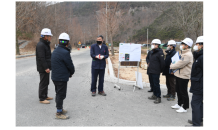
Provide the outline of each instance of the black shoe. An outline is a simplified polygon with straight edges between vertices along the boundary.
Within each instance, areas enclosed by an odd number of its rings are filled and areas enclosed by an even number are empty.
[[[153,90],[151,89],[147,92],[153,92]]]

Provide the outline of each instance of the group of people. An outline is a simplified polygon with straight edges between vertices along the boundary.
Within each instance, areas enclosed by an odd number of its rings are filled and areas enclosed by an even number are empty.
[[[41,37],[36,47],[36,54],[37,72],[38,70],[40,76],[39,91],[39,97],[40,103],[44,104],[48,104],[51,103],[47,100],[52,100],[53,98],[52,97],[48,97],[48,87],[50,78],[50,72],[52,69],[52,73],[51,78],[54,84],[55,88],[56,96],[55,98],[57,111],[56,116],[57,119],[67,119],[70,117],[66,115],[67,111],[63,109],[63,101],[66,97],[67,89],[67,83],[72,76],[75,72],[75,68],[70,55],[70,49],[68,48],[70,39],[69,35],[66,33],[61,33],[59,36],[59,43],[58,47],[54,50],[52,54],[51,53],[50,45],[51,37],[53,36],[50,29],[46,28],[43,28],[41,32]]]
[[[75,72],[75,68],[72,60],[70,54],[70,47],[69,49],[70,41],[70,36],[66,33],[61,33],[59,36],[59,41],[58,45],[51,55],[50,45],[52,34],[50,29],[44,28],[41,32],[41,37],[36,47],[36,58],[37,70],[39,73],[40,77],[39,90],[38,95],[39,93],[39,99],[40,103],[45,104],[50,104],[50,100],[54,99],[52,97],[48,97],[48,87],[50,78],[50,72],[52,73],[51,78],[54,84],[55,88],[56,95],[55,99],[57,111],[56,114],[56,119],[69,119],[69,116],[66,116],[67,110],[63,109],[63,101],[66,97],[67,89],[67,83],[72,76]],[[97,78],[99,75],[98,91],[98,95],[107,96],[103,89],[104,78],[106,63],[106,59],[109,55],[108,48],[103,42],[103,35],[98,35],[96,43],[91,46],[90,55],[93,58],[91,67],[92,71],[92,80],[91,87],[92,97],[96,96],[96,86]]]
[[[176,53],[175,46],[176,48],[176,42],[173,40],[169,40],[166,52],[167,54],[165,60],[164,57],[165,57],[163,51],[160,47],[161,41],[157,39],[152,40],[151,50],[148,54],[146,60],[148,65],[147,72],[149,76],[150,85],[151,89],[149,92],[153,92],[152,96],[148,97],[148,99],[153,100],[155,104],[161,103],[160,76],[161,73],[166,76],[166,85],[168,89],[167,94],[162,96],[169,101],[174,101],[177,93],[178,103],[171,107],[180,113],[186,112],[189,107],[188,83],[191,78],[191,85],[190,92],[193,93],[191,104],[192,108],[192,120],[187,121],[195,126],[201,126],[203,119],[203,35],[197,38],[196,44],[193,48],[194,52],[192,55],[191,48],[194,42],[189,38],[185,38],[182,42],[180,46],[181,53],[180,60],[173,64],[171,59]],[[47,28],[43,28],[41,32],[41,37],[36,47],[36,56],[37,70],[40,76],[39,91],[39,97],[40,103],[45,104],[51,103],[47,100],[52,100],[53,98],[48,96],[48,89],[50,72],[52,72],[51,77],[55,87],[56,96],[55,98],[57,111],[56,116],[57,119],[69,119],[69,116],[66,115],[67,111],[63,109],[63,101],[66,97],[67,89],[67,83],[72,76],[75,72],[75,68],[72,60],[70,54],[70,50],[68,47],[70,43],[70,36],[66,33],[61,33],[59,36],[59,44],[57,48],[56,48],[51,55],[50,43],[52,35],[51,30]],[[106,63],[105,59],[109,57],[108,47],[103,43],[103,35],[98,35],[95,44],[91,45],[90,54],[92,61],[91,69],[92,77],[91,89],[90,89],[92,97],[96,96],[96,87],[97,79],[99,76],[98,91],[98,95],[106,96],[106,93],[104,91],[104,79]]]
[[[174,101],[177,93],[178,103],[170,107],[176,110],[178,113],[182,113],[186,112],[189,107],[188,83],[191,79],[191,85],[190,92],[193,94],[191,103],[192,109],[192,120],[187,121],[194,126],[203,126],[203,36],[199,36],[196,41],[195,45],[193,48],[194,52],[192,53],[193,40],[189,38],[185,38],[181,43],[180,48],[181,51],[180,60],[175,63],[172,63],[172,57],[178,54],[175,49],[177,43],[173,40],[168,41],[168,46],[166,50],[166,56],[165,60],[163,51],[160,47],[161,41],[157,39],[152,40],[151,47],[152,50],[148,52],[146,59],[147,65],[147,73],[149,77],[150,87],[152,88],[147,92],[153,92],[152,96],[148,97],[148,99],[153,100],[155,104],[161,103],[160,77],[160,74],[165,75],[166,77],[167,94],[162,96],[169,101]]]

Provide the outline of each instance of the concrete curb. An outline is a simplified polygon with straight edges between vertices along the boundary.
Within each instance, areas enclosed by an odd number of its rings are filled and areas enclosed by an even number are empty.
[[[24,57],[35,56],[35,54],[31,54],[27,55],[22,55],[16,56],[16,58],[20,58]]]

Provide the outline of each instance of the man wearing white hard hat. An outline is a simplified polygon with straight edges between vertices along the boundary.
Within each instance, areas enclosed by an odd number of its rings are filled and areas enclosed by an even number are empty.
[[[53,36],[50,29],[46,28],[43,28],[41,32],[41,36],[40,40],[37,44],[36,49],[36,57],[37,71],[38,71],[40,75],[39,91],[39,97],[40,103],[47,104],[51,103],[47,100],[52,100],[53,98],[47,96],[48,92],[49,78],[51,67],[51,51],[50,46],[51,36]]]
[[[70,54],[70,50],[68,47],[70,39],[68,34],[66,33],[61,33],[59,37],[59,46],[53,51],[51,59],[52,71],[52,73],[51,78],[55,86],[56,97],[55,98],[57,111],[56,116],[57,119],[67,119],[70,117],[66,115],[67,111],[63,109],[63,101],[66,97],[67,89],[67,83],[72,76],[74,74],[75,70]]]
[[[163,75],[167,76],[166,77],[166,82],[167,90],[168,90],[166,95],[163,95],[164,98],[167,98],[168,101],[174,101],[175,99],[175,92],[176,79],[172,71],[171,69],[170,71],[170,65],[172,62],[171,58],[176,54],[176,49],[175,51],[176,43],[174,40],[170,40],[169,42],[168,40],[168,46],[166,51],[165,52],[167,53],[165,61],[165,68],[163,72]]]
[[[196,44],[193,49],[194,49],[194,62],[192,66],[191,77],[191,85],[190,92],[193,94],[192,97],[191,105],[192,109],[192,120],[188,120],[188,122],[192,124],[194,126],[202,126],[203,124],[203,36],[199,36],[196,41]]]
[[[190,78],[192,65],[193,63],[193,56],[191,50],[191,46],[192,48],[193,43],[192,39],[188,38],[185,38],[182,42],[180,46],[180,50],[182,51],[181,58],[179,61],[174,64],[172,64],[170,65],[170,69],[177,70],[174,74],[176,77],[176,90],[178,99],[178,103],[173,106],[170,106],[174,109],[178,109],[179,110],[175,110],[179,113],[187,112],[188,107],[189,109],[189,104],[188,87],[188,83]]]
[[[158,39],[153,39],[151,45],[151,54],[149,56],[149,62],[147,71],[148,71],[151,80],[150,81],[150,85],[152,86],[153,90],[153,94],[150,98],[149,96],[148,99],[152,100],[156,100],[153,102],[156,104],[161,103],[161,98],[160,81],[160,73],[162,73],[164,69],[165,64],[164,60],[164,56],[163,51],[160,47],[161,43],[162,42]]]

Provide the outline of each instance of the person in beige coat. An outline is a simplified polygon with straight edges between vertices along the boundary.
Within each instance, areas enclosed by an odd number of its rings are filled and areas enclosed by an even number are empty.
[[[190,78],[193,61],[193,55],[191,51],[191,48],[193,43],[192,39],[188,38],[185,38],[182,42],[180,48],[181,52],[182,50],[181,58],[179,61],[174,64],[172,64],[170,65],[170,69],[173,69],[175,73],[174,74],[176,77],[176,89],[178,100],[178,104],[173,105],[175,106],[170,106],[174,109],[178,109],[179,110],[175,110],[180,113],[185,112],[187,112],[187,110],[189,107],[189,99],[188,92],[187,87],[188,89],[188,83]]]

